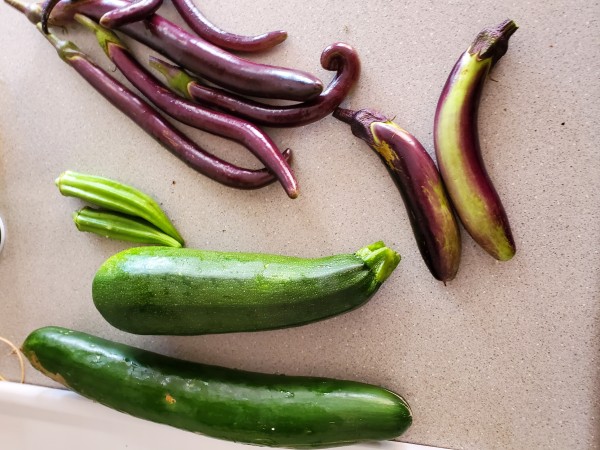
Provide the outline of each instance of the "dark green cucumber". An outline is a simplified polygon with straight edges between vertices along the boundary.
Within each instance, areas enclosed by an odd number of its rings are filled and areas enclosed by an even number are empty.
[[[365,303],[378,289],[396,267],[400,259],[399,255],[380,241],[361,249],[355,253],[314,259],[262,254],[230,253],[161,247],[143,247],[126,250],[111,257],[100,267],[93,280],[93,299],[98,310],[109,323],[122,330],[132,333],[182,335],[253,331],[296,326],[327,318],[353,309]]]
[[[46,327],[30,333],[21,349],[34,367],[53,379],[84,396],[112,408],[137,417],[218,438],[252,444],[293,448],[329,447],[364,441],[392,439],[402,434],[412,423],[411,408],[399,395],[380,387],[363,383],[323,378],[275,375],[247,372],[179,360],[64,328]]]

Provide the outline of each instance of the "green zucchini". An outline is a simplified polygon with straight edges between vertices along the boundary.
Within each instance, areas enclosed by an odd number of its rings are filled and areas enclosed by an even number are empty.
[[[179,248],[155,247],[133,248],[114,255],[101,266],[94,277],[92,293],[96,308],[109,323],[124,331],[137,334],[193,335],[215,333],[254,331],[296,326],[327,318],[351,310],[365,303],[378,289],[399,263],[400,256],[380,242],[361,248],[355,253],[312,259],[263,254],[230,253]]]
[[[179,360],[64,328],[48,327],[31,332],[21,348],[34,367],[61,384],[86,397],[112,408],[137,417],[222,439],[258,445],[297,448],[331,447],[364,441],[391,439],[401,435],[412,423],[411,408],[399,395],[377,386],[356,382],[322,378],[275,375],[247,372]]]

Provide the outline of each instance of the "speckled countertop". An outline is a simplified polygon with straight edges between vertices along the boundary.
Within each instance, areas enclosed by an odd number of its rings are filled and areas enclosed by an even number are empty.
[[[377,157],[342,124],[330,118],[304,128],[271,130],[276,143],[295,150],[294,167],[301,186],[301,197],[290,201],[277,184],[255,192],[240,192],[219,185],[191,171],[117,112],[61,61],[28,21],[4,4],[0,5],[0,214],[6,222],[8,240],[0,259],[0,335],[19,343],[35,327],[52,324],[75,328],[184,358],[252,370],[349,378],[384,385],[405,395],[414,410],[414,425],[403,437],[403,441],[466,449],[599,449],[600,381],[600,204],[599,133],[600,9],[597,1],[476,2],[388,1],[289,1],[217,2],[201,1],[205,13],[225,28],[248,34],[281,28],[289,31],[289,41],[256,60],[305,69],[328,81],[332,75],[319,67],[319,54],[330,43],[341,39],[358,48],[363,62],[362,79],[346,104],[352,108],[372,107],[394,117],[432,152],[432,121],[438,95],[453,63],[481,28],[511,17],[521,26],[485,88],[480,111],[480,131],[485,161],[510,217],[519,250],[511,262],[496,263],[463,232],[463,256],[458,278],[446,286],[432,279],[419,255],[400,196]],[[138,187],[158,199],[192,247],[316,256],[352,251],[380,238],[403,255],[401,265],[372,301],[352,313],[304,327],[262,333],[196,337],[138,337],[119,332],[104,322],[91,304],[90,280],[103,260],[128,245],[76,232],[69,216],[81,203],[58,195],[53,179],[66,168],[116,178]],[[232,144],[196,131],[190,133],[208,149],[239,163],[256,164],[249,154]],[[69,34],[105,68],[113,69],[81,30]],[[0,372],[14,376],[17,370],[5,356],[0,357]],[[50,383],[30,368],[26,380],[38,384]],[[175,17],[171,5],[164,6],[165,15]]]

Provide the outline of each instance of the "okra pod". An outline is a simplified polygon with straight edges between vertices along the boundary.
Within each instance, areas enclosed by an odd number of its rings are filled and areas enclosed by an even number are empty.
[[[275,31],[269,32],[255,36],[247,36],[239,35],[227,32],[221,29],[211,22],[206,17],[196,6],[192,0],[172,0],[172,3],[180,15],[192,30],[199,36],[214,45],[226,50],[245,52],[257,52],[269,49],[283,42],[287,37],[287,32],[283,31]]]
[[[249,149],[266,167],[272,171],[279,180],[289,197],[295,199],[298,195],[298,187],[297,182],[289,165],[270,137],[256,126],[244,120],[223,113],[219,113],[200,106],[175,95],[159,83],[152,74],[141,65],[112,31],[102,27],[92,20],[80,14],[76,14],[75,19],[93,31],[99,43],[106,54],[127,79],[144,95],[167,114],[183,123],[237,142]]]
[[[459,217],[467,231],[480,246],[495,258],[502,261],[511,259],[515,253],[515,244],[507,216],[499,197],[485,168],[480,149],[477,125],[478,108],[483,87],[490,70],[507,51],[509,38],[518,28],[512,20],[507,20],[497,26],[485,29],[479,33],[469,48],[461,56],[449,75],[439,100],[435,116],[434,131],[435,148],[439,167],[450,197]]]
[[[118,28],[121,32],[142,43],[190,71],[232,91],[251,96],[299,101],[304,101],[317,97],[323,89],[323,84],[318,78],[306,72],[282,67],[260,64],[238,57],[192,34],[157,14],[153,14],[143,21],[126,25]],[[126,6],[130,3],[124,0],[85,0],[69,1],[47,0],[43,5],[43,21],[58,26],[66,25],[73,20],[74,14],[79,13],[99,21],[103,15],[109,11]],[[52,9],[52,18],[48,17]]]
[[[355,49],[347,44],[339,42],[329,46],[322,52],[321,65],[328,70],[336,70],[337,74],[318,98],[303,103],[286,106],[276,106],[258,102],[233,94],[224,90],[209,87],[201,84],[180,68],[154,57],[150,58],[150,64],[164,75],[169,86],[185,97],[210,106],[248,120],[259,125],[275,127],[288,127],[303,126],[321,119],[329,115],[343,101],[357,81],[360,73],[360,60]]]
[[[76,197],[103,208],[141,218],[152,224],[183,245],[184,241],[161,208],[151,197],[135,188],[107,178],[79,173],[71,171],[65,171],[55,181],[62,195]]]
[[[182,244],[170,236],[164,233],[148,222],[132,216],[114,212],[85,207],[73,213],[73,220],[78,230],[84,232],[89,232],[115,240],[165,246],[179,248]]]
[[[371,110],[365,109],[358,111],[337,108],[333,116],[351,125],[352,133],[363,140],[376,151],[386,165],[402,196],[420,252],[427,266],[434,277],[443,282],[450,281],[455,277],[460,263],[461,249],[460,232],[443,184],[434,162],[427,152],[415,137],[381,114]]]

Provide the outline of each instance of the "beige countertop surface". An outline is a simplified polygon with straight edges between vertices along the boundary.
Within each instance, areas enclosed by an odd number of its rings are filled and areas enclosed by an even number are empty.
[[[463,232],[462,264],[457,278],[446,286],[431,277],[418,252],[401,197],[378,157],[343,124],[330,117],[303,128],[269,130],[280,148],[292,147],[301,196],[290,201],[278,184],[251,193],[224,187],[189,169],[105,101],[67,66],[26,19],[3,3],[0,8],[0,213],[7,227],[7,241],[0,258],[0,335],[19,344],[32,329],[51,324],[77,329],[179,357],[250,370],[347,378],[383,385],[404,395],[413,407],[414,423],[402,441],[463,449],[600,449],[600,204],[599,131],[600,9],[597,1],[467,2],[396,1],[290,1],[217,2],[201,1],[205,13],[224,28],[246,34],[286,28],[290,38],[278,48],[252,59],[307,70],[328,82],[332,74],[320,68],[319,55],[328,44],[342,40],[356,47],[364,64],[360,82],[344,105],[354,108],[371,107],[391,116],[433,152],[433,116],[440,91],[455,61],[481,28],[511,17],[521,26],[485,88],[480,109],[480,134],[484,159],[510,218],[518,249],[515,259],[501,264],[487,255]],[[91,280],[103,260],[130,245],[77,232],[70,215],[82,202],[60,196],[52,181],[66,168],[111,177],[136,186],[159,200],[191,247],[315,256],[349,252],[380,239],[403,255],[398,269],[369,303],[351,313],[303,327],[262,333],[188,337],[133,336],[113,329],[96,311],[91,300]],[[256,167],[256,161],[238,145],[183,127],[206,148],[237,163]],[[88,35],[79,28],[66,33],[106,69],[114,70]],[[17,367],[4,351],[0,355],[0,372],[14,379]],[[27,382],[54,386],[29,366]],[[162,13],[179,22],[170,3]]]

